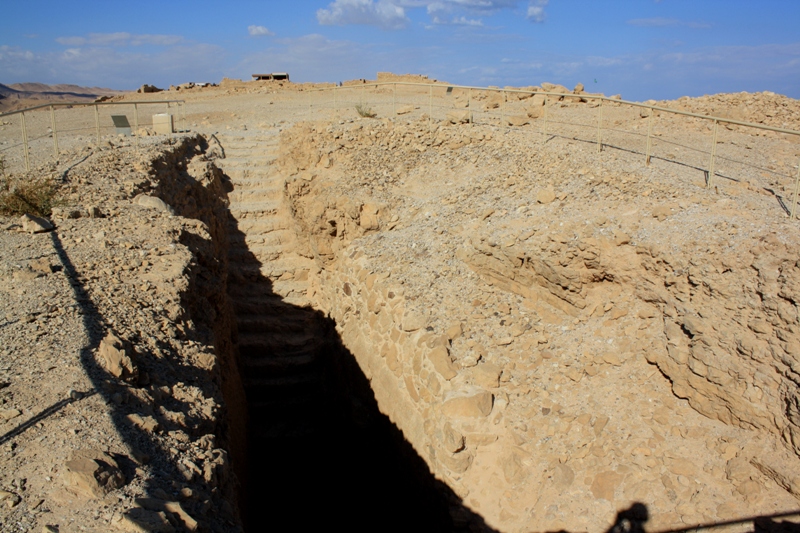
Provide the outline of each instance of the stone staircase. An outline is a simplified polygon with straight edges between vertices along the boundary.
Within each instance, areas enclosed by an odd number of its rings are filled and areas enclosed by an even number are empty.
[[[366,378],[360,372],[354,359],[341,345],[332,322],[310,307],[306,294],[308,271],[316,266],[312,258],[305,256],[284,197],[284,180],[274,164],[278,146],[277,133],[243,131],[218,136],[227,156],[216,163],[231,180],[229,240],[229,295],[236,314],[240,372],[248,403],[248,460],[243,511],[247,530],[285,529],[319,531],[339,525],[350,531],[453,531],[437,503],[439,495],[427,487],[422,491],[412,473],[425,470],[424,464],[410,469],[404,457],[415,455],[398,430],[379,413]]]
[[[314,260],[297,253],[302,247],[293,228],[291,215],[284,199],[284,180],[274,164],[278,146],[277,132],[244,132],[219,136],[227,157],[216,162],[231,180],[234,189],[229,194],[231,218],[229,228],[229,294],[236,314],[240,360],[239,365],[248,401],[251,435],[250,440],[265,445],[271,442],[278,446],[302,438],[309,438],[326,425],[326,375],[321,363],[321,355],[326,343],[318,314],[309,308],[306,295],[308,270],[314,267]]]

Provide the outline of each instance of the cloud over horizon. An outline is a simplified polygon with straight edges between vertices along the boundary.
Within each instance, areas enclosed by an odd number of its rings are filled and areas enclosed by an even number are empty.
[[[655,17],[653,18],[632,19],[625,22],[629,25],[648,28],[657,28],[681,26],[697,29],[707,29],[711,27],[711,25],[707,23],[694,21],[685,21],[673,18]]]
[[[115,32],[113,33],[90,33],[84,37],[75,36],[59,37],[55,39],[57,43],[67,46],[83,46],[87,45],[100,46],[139,46],[144,45],[171,46],[180,43],[184,38],[177,35],[139,34],[134,34],[126,32]]]
[[[335,0],[325,9],[317,9],[316,16],[320,25],[335,25],[339,26],[350,25],[369,25],[392,30],[400,29],[406,26],[409,21],[404,9],[386,0],[379,0],[375,2],[371,0]]]
[[[274,36],[274,33],[264,26],[258,25],[249,25],[248,28],[248,34],[255,37],[266,36]]]

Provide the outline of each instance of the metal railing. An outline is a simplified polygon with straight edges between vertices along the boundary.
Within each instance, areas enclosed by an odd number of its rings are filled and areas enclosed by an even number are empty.
[[[724,117],[708,115],[673,109],[589,93],[568,93],[548,91],[455,85],[436,83],[392,82],[376,82],[310,89],[310,92],[332,92],[332,105],[337,114],[341,107],[351,106],[353,102],[342,99],[344,95],[356,91],[362,106],[367,98],[367,89],[391,88],[392,96],[392,115],[397,117],[398,95],[398,87],[424,88],[426,95],[418,94],[415,103],[420,103],[420,96],[427,96],[427,105],[429,129],[433,131],[434,101],[434,92],[450,94],[455,90],[466,91],[467,104],[465,108],[470,113],[470,122],[474,123],[474,111],[473,104],[475,93],[495,92],[500,94],[499,116],[501,124],[505,124],[509,114],[509,105],[508,94],[523,94],[529,97],[540,95],[544,96],[544,101],[541,120],[541,133],[546,139],[551,130],[547,128],[554,122],[553,117],[549,117],[549,110],[554,102],[566,99],[579,99],[583,101],[594,101],[597,109],[596,126],[596,145],[599,153],[607,145],[604,141],[604,131],[619,131],[608,127],[604,128],[603,119],[604,105],[625,106],[647,111],[647,123],[646,146],[644,153],[646,165],[650,165],[653,154],[653,118],[658,113],[663,113],[706,121],[712,126],[712,136],[710,153],[706,169],[706,188],[712,188],[717,177],[717,162],[719,158],[717,153],[719,124],[726,124],[800,137],[800,131],[770,126]],[[788,214],[791,219],[796,218],[798,198],[800,191],[800,164],[798,164],[793,188],[791,204]],[[571,125],[589,127],[585,123]],[[683,147],[696,150],[696,147]]]
[[[186,130],[185,100],[145,100],[130,102],[53,102],[0,114],[1,119],[19,116],[20,142],[9,146],[0,146],[0,156],[8,150],[22,146],[25,171],[31,171],[31,142],[51,137],[53,153],[56,159],[59,155],[59,134],[71,134],[78,132],[93,131],[97,142],[100,141],[102,131],[117,128],[112,125],[101,125],[101,108],[117,106],[126,106],[133,109],[132,135],[138,139],[141,128],[152,123],[140,120],[140,109],[155,106],[160,107],[165,106],[168,116],[174,105],[178,107],[177,116],[181,119],[182,129]],[[88,117],[84,114],[74,114],[59,121],[56,108],[72,109],[93,107],[93,117]],[[45,128],[45,133],[31,138],[31,126],[28,118],[35,118],[39,129]],[[12,125],[0,119],[1,126]],[[49,110],[49,117],[45,117],[46,110]]]

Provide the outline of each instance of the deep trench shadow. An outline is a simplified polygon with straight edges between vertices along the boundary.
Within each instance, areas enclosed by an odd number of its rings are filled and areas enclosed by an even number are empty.
[[[261,274],[262,261],[249,251],[237,222],[231,215],[229,235],[236,262],[230,265],[229,294],[239,317],[240,330],[236,337],[248,407],[248,454],[241,506],[246,532],[266,531],[278,525],[280,530],[325,531],[339,527],[349,531],[408,531],[439,532],[462,531],[494,531],[443,482],[438,481],[396,425],[380,412],[368,380],[337,333],[334,321],[314,309],[290,304],[274,292],[271,280]],[[263,330],[247,324],[244,332],[242,317],[249,314],[269,317]]]

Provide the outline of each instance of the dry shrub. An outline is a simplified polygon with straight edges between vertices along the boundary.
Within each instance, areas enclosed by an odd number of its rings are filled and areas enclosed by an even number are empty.
[[[374,118],[378,115],[370,108],[359,104],[355,106],[356,110],[361,117],[368,118]]]
[[[24,178],[0,174],[0,214],[7,215],[16,215],[29,214],[46,217],[50,215],[53,208],[59,206],[62,202],[57,185],[49,178]]]

